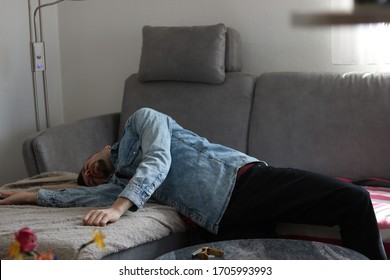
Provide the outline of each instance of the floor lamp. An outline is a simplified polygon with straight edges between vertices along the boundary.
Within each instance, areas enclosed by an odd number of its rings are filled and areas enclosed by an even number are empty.
[[[36,130],[41,131],[38,89],[38,77],[42,82],[42,86],[41,84],[44,100],[44,105],[46,121],[46,127],[50,128],[50,115],[47,85],[46,68],[45,46],[43,38],[42,17],[41,10],[46,7],[55,5],[65,1],[83,1],[81,0],[59,0],[52,2],[42,4],[41,0],[28,0],[29,23],[31,64],[33,88],[35,112]]]

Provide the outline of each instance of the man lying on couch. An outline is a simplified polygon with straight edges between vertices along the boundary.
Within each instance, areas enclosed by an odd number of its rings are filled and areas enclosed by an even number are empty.
[[[1,194],[7,196],[0,204],[35,204],[44,206],[61,207],[85,206],[98,208],[87,213],[83,219],[85,225],[102,226],[115,222],[128,210],[133,211],[143,207],[151,196],[160,202],[175,207],[177,211],[220,239],[239,238],[245,234],[245,229],[259,230],[270,224],[284,222],[333,226],[339,224],[343,245],[359,252],[371,259],[387,259],[384,250],[371,200],[368,192],[361,187],[326,176],[305,171],[288,168],[274,168],[257,159],[227,147],[210,143],[205,139],[181,127],[169,116],[150,109],[140,109],[128,119],[123,136],[113,147],[107,146],[101,151],[88,158],[82,168],[78,180],[80,187],[58,191],[40,189],[38,195],[26,192],[11,194]]]

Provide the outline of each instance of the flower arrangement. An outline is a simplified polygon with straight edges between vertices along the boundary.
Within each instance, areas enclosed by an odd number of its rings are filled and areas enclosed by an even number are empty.
[[[38,245],[39,245],[37,236],[30,228],[25,227],[14,233],[14,239],[9,248],[9,258],[17,260],[29,259],[40,260],[54,260],[58,258],[54,254],[50,249],[45,252],[41,252],[37,251]],[[94,229],[91,234],[93,239],[86,243],[82,244],[78,250],[76,257],[77,260],[79,256],[83,249],[90,245],[95,243],[99,249],[104,249],[105,245],[104,241],[105,235],[101,231]]]

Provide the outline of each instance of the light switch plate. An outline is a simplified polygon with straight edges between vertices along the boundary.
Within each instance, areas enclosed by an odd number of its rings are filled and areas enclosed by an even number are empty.
[[[45,54],[44,43],[42,42],[33,42],[32,45],[32,52],[33,66],[33,70],[34,72],[38,72],[45,71]]]

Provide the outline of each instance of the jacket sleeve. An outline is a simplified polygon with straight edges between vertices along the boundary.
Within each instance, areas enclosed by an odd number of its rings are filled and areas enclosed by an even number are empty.
[[[135,210],[143,207],[146,202],[165,179],[169,171],[171,164],[171,155],[172,119],[166,115],[150,109],[140,109],[128,119],[125,129],[125,133],[121,140],[120,145],[124,144],[126,140],[126,134],[136,134],[139,140],[139,144],[142,151],[142,159],[136,170],[134,175],[122,192],[119,197],[127,198],[135,204],[136,208],[130,210]]]
[[[107,184],[101,185],[94,187],[84,187],[82,186],[74,188],[67,188],[59,190],[55,190],[41,189],[38,192],[37,201],[37,205],[49,207],[104,207],[112,205],[115,201],[120,193],[123,189],[121,186],[109,183]]]

